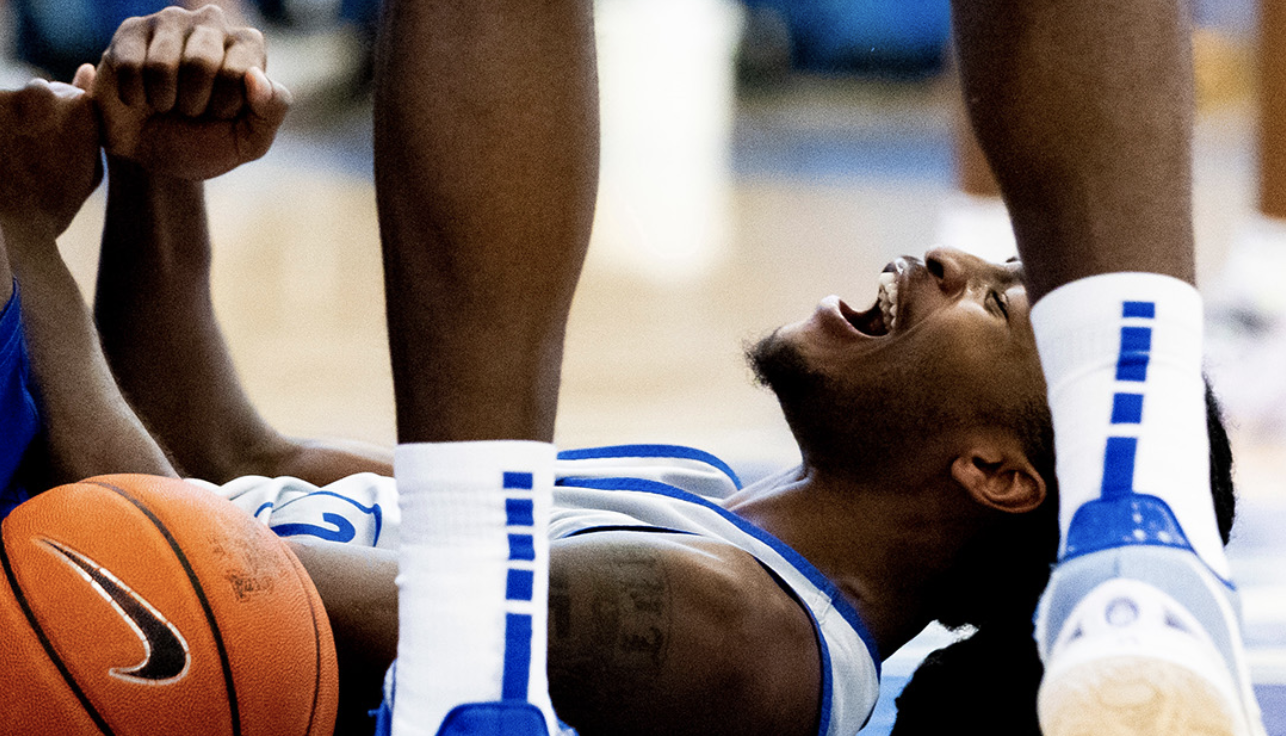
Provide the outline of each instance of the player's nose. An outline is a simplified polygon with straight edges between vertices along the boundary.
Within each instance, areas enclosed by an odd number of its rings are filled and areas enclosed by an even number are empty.
[[[1022,278],[1020,272],[1011,268],[985,260],[969,253],[952,248],[936,247],[927,251],[925,258],[926,267],[939,284],[939,288],[948,295],[956,294],[970,282],[1002,284],[1008,284]]]
[[[971,262],[979,260],[963,252],[952,248],[936,247],[926,251],[924,262],[927,269],[943,292],[948,295],[955,295],[966,287],[972,272],[976,271],[976,264]]]

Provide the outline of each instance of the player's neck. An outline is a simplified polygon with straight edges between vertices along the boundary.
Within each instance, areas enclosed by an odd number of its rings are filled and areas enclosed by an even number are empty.
[[[943,509],[932,508],[886,488],[868,489],[854,487],[852,481],[837,481],[802,467],[761,480],[725,501],[725,506],[794,548],[836,584],[847,600],[854,605],[885,658],[917,633],[933,619],[926,592],[949,569],[959,550],[959,540],[966,535],[943,526],[970,523]]]

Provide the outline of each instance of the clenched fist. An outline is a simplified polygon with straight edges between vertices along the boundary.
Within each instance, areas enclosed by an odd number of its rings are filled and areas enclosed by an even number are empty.
[[[263,35],[254,29],[231,27],[221,9],[210,5],[194,12],[172,6],[149,17],[129,19],[120,26],[95,72],[90,73],[89,87],[102,116],[105,149],[109,155],[133,161],[154,174],[190,180],[210,179],[266,154],[289,108],[292,95],[265,75],[266,57]]]

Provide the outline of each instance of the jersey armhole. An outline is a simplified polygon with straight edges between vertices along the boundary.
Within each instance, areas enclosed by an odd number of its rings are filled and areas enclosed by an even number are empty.
[[[793,588],[770,567],[758,558],[754,558],[759,565],[773,580],[795,603],[808,616],[818,648],[821,669],[818,718],[816,736],[827,736],[831,716],[832,694],[832,674],[829,650],[821,630],[820,624],[810,609],[802,600]]]

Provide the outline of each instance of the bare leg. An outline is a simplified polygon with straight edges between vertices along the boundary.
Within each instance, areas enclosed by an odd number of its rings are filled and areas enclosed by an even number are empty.
[[[566,317],[589,237],[597,179],[597,98],[590,2],[571,0],[537,4],[492,0],[484,2],[388,2],[378,49],[375,125],[376,179],[386,274],[386,297],[400,441],[552,438]]]
[[[1012,225],[997,183],[984,154],[979,145],[963,106],[959,104],[953,112],[953,132],[956,190],[943,200],[937,239],[937,245],[956,248],[993,262],[1003,262],[1014,256],[1016,251]]]
[[[1155,272],[1194,282],[1191,186],[1192,81],[1188,3],[1177,0],[953,0],[965,97],[976,132],[1008,204],[1033,295],[1037,299],[1057,286],[1082,277],[1118,271]]]
[[[1263,0],[1259,5],[1260,34],[1258,47],[1260,80],[1259,85],[1259,208],[1261,213],[1273,218],[1286,219],[1286,7],[1282,3]]]
[[[539,718],[532,731],[558,728],[549,699],[545,665],[548,575],[547,519],[553,484],[553,433],[566,320],[589,238],[597,179],[597,111],[591,3],[587,0],[391,1],[384,8],[377,52],[375,111],[375,167],[399,442],[394,464],[403,522],[399,551],[399,629],[396,703],[386,710],[395,736],[435,733],[449,711],[463,704],[499,701],[514,718]],[[509,568],[505,539],[532,539],[529,569]],[[533,581],[517,598],[505,593],[510,573]],[[505,524],[509,502],[531,509],[530,517]],[[457,611],[471,611],[466,627]]]
[[[1043,597],[1036,633],[1047,666],[1037,702],[1043,732],[1055,736],[1084,732],[1142,733],[1137,719],[1111,695],[1140,680],[1158,684],[1149,707],[1166,714],[1170,733],[1262,733],[1226,580],[1228,573],[1210,494],[1202,380],[1202,302],[1195,290],[1191,192],[1192,63],[1187,0],[954,0],[965,94],[976,131],[1009,207],[1033,299],[1032,324],[1047,382],[1056,438],[1062,539],[1060,562]],[[1165,627],[1117,619],[1106,629],[1093,627],[1123,600],[1134,610],[1164,611],[1165,620],[1186,620],[1190,636],[1166,639]],[[1169,529],[1161,535],[1146,520],[1164,520]],[[1167,587],[1180,574],[1190,577],[1187,586]]]
[[[978,142],[967,116],[963,111],[959,111],[953,118],[954,148],[956,167],[956,187],[963,193],[977,197],[1001,197],[1001,192],[985,156]]]

